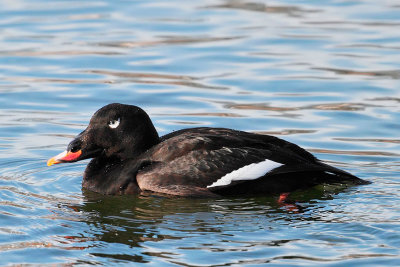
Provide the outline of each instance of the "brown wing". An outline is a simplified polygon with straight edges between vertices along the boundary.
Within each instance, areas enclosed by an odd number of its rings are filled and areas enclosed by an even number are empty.
[[[137,173],[136,177],[139,187],[143,190],[182,196],[191,196],[195,195],[204,196],[213,194],[206,188],[225,175],[244,166],[254,163],[258,163],[266,159],[286,165],[298,164],[304,162],[313,162],[316,158],[303,149],[286,141],[270,136],[266,136],[220,128],[194,128],[196,129],[183,130],[164,136],[161,143],[157,145],[147,152],[145,156],[150,159],[151,163]]]
[[[252,163],[263,161],[269,152],[248,148],[223,148],[215,150],[194,150],[182,156],[169,161],[158,162],[154,163],[139,171],[136,177],[139,187],[144,190],[175,195],[187,196],[200,195],[208,195],[213,194],[206,188],[225,175],[237,169]]]

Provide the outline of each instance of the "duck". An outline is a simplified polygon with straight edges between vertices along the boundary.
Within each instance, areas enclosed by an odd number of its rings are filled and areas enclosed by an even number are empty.
[[[233,195],[263,195],[284,194],[322,184],[341,184],[360,185],[368,182],[345,171],[322,162],[309,152],[297,145],[274,136],[248,132],[225,128],[198,127],[178,130],[160,137],[148,114],[138,106],[117,103],[113,103],[100,108],[91,118],[88,126],[69,143],[65,151],[47,160],[47,166],[62,163],[70,163],[91,158],[83,174],[82,187],[87,190],[108,195],[138,194],[147,193],[186,197],[213,197]]]

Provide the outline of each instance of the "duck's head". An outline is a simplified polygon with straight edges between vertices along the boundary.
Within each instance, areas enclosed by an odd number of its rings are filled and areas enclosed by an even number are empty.
[[[98,110],[92,117],[87,128],[73,139],[68,145],[67,150],[48,160],[47,165],[49,166],[60,163],[69,162],[73,162],[89,158],[101,157],[110,158],[118,158],[122,160],[129,158],[133,158],[142,153],[152,146],[159,142],[159,137],[148,115],[140,108],[136,106],[114,103],[105,106]]]

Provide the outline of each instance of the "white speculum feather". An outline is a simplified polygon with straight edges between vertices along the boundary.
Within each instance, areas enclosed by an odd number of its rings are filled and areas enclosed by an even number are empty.
[[[109,125],[110,128],[114,129],[118,127],[120,123],[120,118],[116,119],[118,120],[111,120],[108,125]]]
[[[240,168],[229,173],[225,175],[212,184],[206,187],[209,188],[218,186],[222,186],[229,185],[233,181],[250,180],[254,180],[265,175],[267,173],[278,167],[282,166],[283,164],[266,159],[266,160],[262,161],[258,163],[253,163]]]

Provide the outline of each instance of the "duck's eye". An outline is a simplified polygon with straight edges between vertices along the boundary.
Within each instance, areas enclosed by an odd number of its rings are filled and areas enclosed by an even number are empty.
[[[118,127],[120,123],[120,118],[116,119],[110,120],[108,124],[110,128],[114,129]]]

